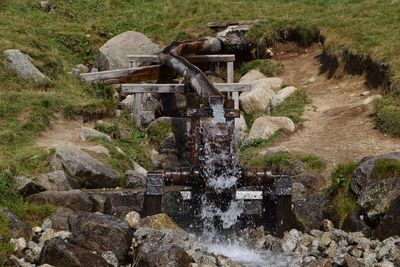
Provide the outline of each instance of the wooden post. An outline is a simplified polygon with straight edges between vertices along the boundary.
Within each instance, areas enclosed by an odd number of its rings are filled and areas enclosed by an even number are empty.
[[[229,83],[233,83],[234,79],[234,62],[227,62],[227,82]],[[237,92],[232,92],[232,99],[234,100],[235,104],[234,108],[237,109],[239,109],[239,93]]]
[[[137,93],[135,94],[134,105],[134,113],[135,121],[138,126],[141,125],[141,117],[143,109],[143,93]]]

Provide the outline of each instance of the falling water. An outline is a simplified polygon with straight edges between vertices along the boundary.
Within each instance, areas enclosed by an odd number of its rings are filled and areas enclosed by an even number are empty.
[[[204,176],[208,178],[206,186],[219,196],[217,203],[214,198],[209,198],[206,192],[201,199],[201,216],[203,220],[203,234],[198,240],[209,252],[226,256],[243,265],[249,267],[280,266],[288,266],[293,259],[283,254],[275,255],[268,251],[261,251],[250,248],[244,243],[236,239],[230,241],[227,236],[222,236],[220,231],[215,227],[215,220],[220,221],[220,226],[224,229],[229,229],[237,223],[238,219],[244,210],[244,204],[243,200],[237,200],[235,197],[229,198],[229,192],[236,187],[239,171],[233,141],[230,148],[224,148],[222,142],[218,142],[218,138],[226,137],[234,140],[233,132],[234,121],[226,121],[224,114],[224,108],[223,103],[210,105],[213,111],[213,117],[210,121],[204,122],[202,126],[203,134],[205,129],[209,129],[211,136],[211,141],[205,137],[201,160],[204,167]],[[228,192],[229,203],[220,204]],[[229,133],[225,131],[231,129]],[[225,164],[221,167],[221,162]]]

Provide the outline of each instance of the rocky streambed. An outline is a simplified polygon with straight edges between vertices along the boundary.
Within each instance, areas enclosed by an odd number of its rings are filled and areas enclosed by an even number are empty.
[[[101,213],[79,212],[59,212],[45,220],[42,225],[27,230],[30,234],[30,238],[14,238],[10,240],[15,251],[6,264],[23,267],[44,266],[175,266],[188,267],[212,266],[228,267],[241,266],[246,267],[281,266],[400,266],[400,239],[397,235],[382,241],[366,238],[362,232],[347,232],[334,228],[332,222],[325,220],[323,230],[312,230],[307,233],[303,233],[295,229],[285,233],[284,237],[280,239],[266,233],[262,227],[243,230],[226,237],[216,236],[214,240],[207,240],[183,230],[165,214],[155,215],[141,219],[137,212],[131,211],[122,219]]]

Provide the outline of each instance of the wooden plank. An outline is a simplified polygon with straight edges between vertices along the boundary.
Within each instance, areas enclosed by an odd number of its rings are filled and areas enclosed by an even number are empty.
[[[131,68],[124,69],[105,71],[96,72],[81,74],[80,76],[84,81],[88,82],[105,80],[126,78],[135,74],[135,73],[139,73],[146,72],[155,68],[159,68],[159,66],[147,66],[143,67]]]
[[[231,62],[235,61],[235,55],[233,54],[222,54],[218,55],[198,55],[188,56],[184,57],[190,62],[193,63],[197,63],[218,62]],[[143,62],[160,63],[160,60],[158,55],[128,55],[127,57],[129,62],[136,62],[140,63]]]
[[[121,95],[124,96],[137,93],[185,93],[185,84],[120,84],[119,86]],[[214,86],[221,92],[243,92],[250,91],[251,87],[249,84],[227,83],[215,83]]]

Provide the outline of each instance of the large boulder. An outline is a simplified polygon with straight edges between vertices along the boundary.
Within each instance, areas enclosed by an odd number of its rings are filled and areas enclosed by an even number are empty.
[[[235,131],[234,129],[235,138],[236,142],[242,142],[247,136],[246,129],[247,131],[247,125],[245,120],[243,116],[241,115],[240,117],[235,119]]]
[[[239,83],[251,83],[257,80],[268,78],[265,76],[260,72],[256,70],[251,70],[248,72],[243,76],[241,78],[239,81]]]
[[[106,260],[100,256],[95,254],[90,251],[75,245],[67,241],[60,238],[55,238],[45,242],[41,253],[39,262],[42,264],[48,264],[59,267],[103,267],[101,266],[107,267],[109,266]]]
[[[93,250],[100,254],[109,251],[114,253],[120,263],[123,263],[127,261],[128,252],[131,245],[133,234],[132,230],[127,222],[119,220],[112,216],[98,213],[90,213],[82,212],[69,217],[69,222],[73,238],[77,245],[90,250]]]
[[[297,88],[293,86],[289,86],[282,89],[277,92],[276,95],[274,95],[271,101],[271,104],[272,108],[275,108],[280,105],[283,101],[289,97],[295,92],[297,91]]]
[[[33,59],[29,56],[16,49],[11,49],[3,51],[6,58],[5,65],[10,69],[16,73],[18,77],[27,80],[33,80],[36,82],[43,82],[48,80],[48,78],[36,68],[33,64]]]
[[[114,37],[108,41],[100,48],[95,61],[94,65],[97,69],[102,70],[111,70],[116,69],[129,68],[130,65],[127,59],[127,55],[133,54],[140,55],[152,54],[156,54],[160,52],[160,47],[143,34],[139,32],[132,31],[128,31],[120,34]]]
[[[256,119],[253,124],[251,128],[250,132],[248,136],[248,140],[255,139],[267,139],[277,131],[280,129],[284,129],[290,132],[295,132],[295,126],[292,120],[286,117],[279,117],[263,116]]]
[[[388,210],[391,204],[400,194],[400,178],[394,178],[390,179],[385,179],[381,181],[369,184],[361,191],[356,203],[360,206],[370,219],[372,219],[377,216],[382,215]]]
[[[280,88],[283,82],[280,78],[265,78],[263,79],[259,79],[251,83],[251,91],[241,93],[239,98],[241,107],[246,114],[257,112],[269,112],[271,105],[271,101],[275,93],[273,89],[276,88]]]
[[[30,195],[38,193],[47,190],[37,182],[27,177],[24,176],[14,177],[15,186],[17,191],[21,196],[26,197]]]
[[[360,232],[367,233],[370,229],[370,227],[361,219],[363,218],[359,211],[355,211],[351,213],[350,213],[344,220],[341,226],[341,229],[348,232]]]
[[[389,209],[378,226],[375,230],[375,236],[381,240],[383,240],[391,236],[396,236],[394,235],[400,236],[400,225],[399,221],[400,209],[400,197],[399,195],[392,203]]]
[[[32,195],[27,198],[29,202],[41,204],[51,204],[58,207],[64,207],[69,209],[73,211],[93,211],[95,206],[94,205],[94,199],[85,193],[80,190],[70,190],[68,191],[47,191]]]
[[[93,158],[89,154],[71,146],[64,145],[57,147],[51,163],[54,170],[64,170],[73,182],[84,188],[113,188],[119,185],[118,173],[98,160]]]
[[[72,189],[72,186],[69,181],[67,176],[64,171],[56,171],[52,172],[39,175],[36,179],[36,181],[39,185],[47,190],[62,191],[67,191]]]
[[[70,231],[70,229],[68,221],[69,216],[73,215],[74,213],[73,211],[67,208],[63,207],[59,207],[55,212],[48,217],[48,218],[51,223],[51,227],[56,231]]]
[[[364,157],[360,162],[357,167],[353,173],[350,185],[351,189],[356,195],[358,197],[363,189],[369,184],[376,181],[376,180],[372,178],[373,171],[376,164],[378,160],[400,160],[400,152],[392,152],[394,153],[384,154],[384,155]]]

